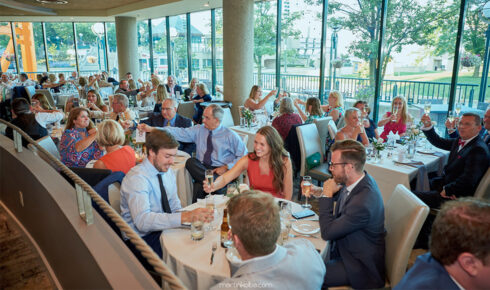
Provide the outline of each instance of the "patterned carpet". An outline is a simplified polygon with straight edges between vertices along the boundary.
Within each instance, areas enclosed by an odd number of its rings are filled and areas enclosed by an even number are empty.
[[[0,289],[56,289],[55,285],[51,279],[49,274],[36,250],[26,235],[21,230],[12,218],[11,218],[1,205],[0,207]]]

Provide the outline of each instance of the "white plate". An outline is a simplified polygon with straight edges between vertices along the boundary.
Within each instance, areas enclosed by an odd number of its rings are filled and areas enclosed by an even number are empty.
[[[310,235],[318,233],[320,229],[318,222],[305,220],[303,221],[297,221],[292,224],[292,229],[296,232],[300,234],[306,235]]]

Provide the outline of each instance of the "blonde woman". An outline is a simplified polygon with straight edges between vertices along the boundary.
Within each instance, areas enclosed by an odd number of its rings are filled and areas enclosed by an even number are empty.
[[[132,90],[136,90],[138,89],[134,80],[135,79],[129,79],[128,81],[129,89]]]
[[[40,107],[41,108],[44,110],[54,110],[49,103],[49,102],[44,94],[38,93],[37,93],[33,95],[31,99],[31,106],[34,108]]]
[[[113,171],[121,171],[127,174],[131,168],[136,165],[135,151],[129,146],[123,146],[125,139],[124,131],[120,124],[113,120],[106,120],[99,124],[95,139],[98,144],[106,150],[106,154],[94,163],[93,168],[104,169],[109,169]]]
[[[200,81],[196,78],[192,78],[190,83],[189,84],[189,88],[185,89],[184,94],[184,100],[187,101],[191,100],[195,95],[196,93],[196,86],[199,82]]]
[[[333,120],[337,123],[338,121],[342,116],[344,112],[343,103],[343,98],[339,91],[331,91],[328,97],[328,105],[326,105],[322,106],[323,111],[325,112],[325,116],[331,116]]]
[[[89,90],[87,94],[87,107],[92,111],[100,111],[107,112],[109,111],[109,107],[103,103],[101,98],[97,91],[95,90]]]
[[[407,105],[405,98],[398,96],[393,99],[391,107],[391,111],[384,114],[382,118],[378,123],[378,127],[384,127],[383,131],[380,136],[382,138],[386,141],[388,136],[390,132],[397,133],[401,136],[404,136],[407,128],[407,124],[412,122],[412,117],[408,114],[408,110]]]
[[[365,146],[369,145],[369,141],[362,122],[361,121],[361,111],[356,108],[350,108],[345,111],[345,119],[346,125],[341,129],[337,133],[335,137],[335,141],[345,140],[348,139],[355,140],[360,142]]]
[[[251,90],[248,98],[245,102],[243,107],[248,108],[253,111],[256,110],[264,109],[265,104],[268,102],[269,98],[276,95],[276,90],[272,90],[267,96],[262,99],[261,100],[262,93],[262,89],[259,85],[254,85]]]

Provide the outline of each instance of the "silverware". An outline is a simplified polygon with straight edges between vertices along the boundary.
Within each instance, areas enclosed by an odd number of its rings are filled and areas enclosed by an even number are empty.
[[[212,252],[210,260],[210,265],[212,265],[214,260],[214,255],[217,249],[217,242],[213,242],[212,247]]]

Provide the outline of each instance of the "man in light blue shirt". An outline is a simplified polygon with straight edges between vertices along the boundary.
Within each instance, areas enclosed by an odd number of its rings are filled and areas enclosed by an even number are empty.
[[[162,258],[162,253],[159,238],[163,229],[179,227],[183,223],[190,222],[196,216],[205,221],[212,220],[213,212],[204,208],[183,212],[176,212],[182,207],[177,194],[176,176],[170,166],[173,165],[179,143],[168,132],[156,130],[146,137],[146,145],[148,156],[142,163],[132,168],[124,178],[121,187],[121,216],[148,244]],[[139,250],[134,254],[139,255]]]
[[[215,177],[223,174],[234,166],[237,161],[247,153],[246,147],[239,136],[232,130],[221,125],[224,113],[223,109],[218,105],[212,104],[204,110],[203,117],[203,124],[188,128],[166,127],[157,129],[169,131],[178,141],[185,142],[193,142],[197,145],[196,152],[196,158],[189,158],[186,163],[186,168],[194,179],[193,202],[197,201],[197,198],[203,198],[207,195],[202,188],[202,184],[205,178],[204,174],[206,169],[213,169]],[[151,132],[154,128],[142,123],[138,128],[147,132]]]

